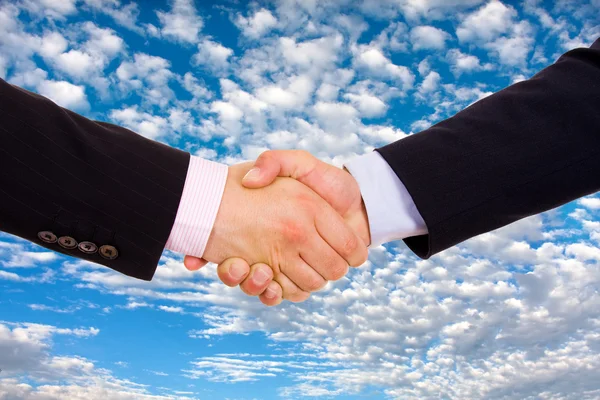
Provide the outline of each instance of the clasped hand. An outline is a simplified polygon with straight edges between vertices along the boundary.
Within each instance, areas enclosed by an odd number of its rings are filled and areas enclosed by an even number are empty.
[[[358,184],[348,172],[320,161],[305,151],[266,151],[254,162],[238,164],[230,167],[220,208],[202,259],[186,255],[184,262],[188,270],[197,270],[209,262],[216,262],[219,277],[228,286],[239,286],[248,295],[258,296],[263,303],[270,306],[278,304],[284,299],[294,302],[304,301],[314,292],[325,286],[327,281],[338,280],[346,274],[349,266],[360,266],[367,260],[370,238],[367,216]]]

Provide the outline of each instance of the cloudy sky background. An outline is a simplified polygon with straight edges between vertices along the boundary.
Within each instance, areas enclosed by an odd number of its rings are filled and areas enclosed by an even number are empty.
[[[269,308],[218,282],[213,265],[196,274],[184,270],[181,256],[166,251],[152,283],[137,281],[102,267],[58,255],[0,232],[0,399],[286,399],[311,398],[470,399],[600,399],[600,197],[592,196],[471,240],[426,261],[419,260],[399,242],[373,249],[368,262],[302,304]],[[240,1],[21,0],[0,2],[0,77],[48,97],[91,118],[118,123],[145,136],[227,164],[254,158],[265,149],[301,148],[338,165],[351,158],[425,128],[509,84],[530,77],[569,49],[589,45],[600,35],[600,0],[519,1],[475,0],[278,0],[248,3]]]

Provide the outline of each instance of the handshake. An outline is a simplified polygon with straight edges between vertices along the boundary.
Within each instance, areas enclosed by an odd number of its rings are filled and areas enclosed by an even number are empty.
[[[337,280],[345,276],[349,266],[358,267],[367,260],[370,235],[367,215],[358,184],[350,173],[321,161],[304,151],[266,151],[255,161],[230,166],[219,211],[202,258],[186,256],[184,262],[187,269],[196,271],[208,262],[218,263],[218,277],[228,286],[239,286],[246,294],[259,297],[262,303],[270,306],[277,305],[284,299],[294,302],[304,301],[314,292],[324,287],[328,281]]]

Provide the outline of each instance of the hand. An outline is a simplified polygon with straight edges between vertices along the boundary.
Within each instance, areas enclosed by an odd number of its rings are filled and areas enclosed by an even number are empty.
[[[358,185],[353,177],[346,171],[320,161],[307,152],[294,150],[290,151],[268,151],[263,153],[254,164],[253,172],[249,172],[242,182],[247,188],[259,188],[269,185],[277,176],[294,178],[309,187],[329,203],[357,233],[366,245],[370,244],[370,235],[367,215]],[[239,258],[235,258],[219,265],[218,272],[220,278],[227,286],[235,286],[239,285],[244,292],[250,295],[257,295],[264,304],[272,306],[280,303],[282,299],[283,288],[276,282],[265,282],[255,278],[263,275],[266,265],[254,265],[250,268],[247,262]],[[194,257],[186,256],[184,263],[189,270],[196,270],[202,267],[206,262]]]
[[[221,204],[203,258],[208,261],[220,263],[231,257],[239,257],[253,264],[262,263],[272,267],[274,280],[280,284],[283,297],[293,301],[304,301],[310,293],[323,287],[328,280],[336,280],[345,275],[348,265],[357,266],[363,264],[368,255],[365,243],[354,231],[347,226],[340,214],[318,195],[303,184],[291,179],[269,179],[274,182],[258,191],[242,187],[242,178],[254,164],[245,163],[230,167]],[[236,263],[230,263],[230,273],[235,273]],[[256,271],[253,275],[260,275],[261,268],[254,267]]]

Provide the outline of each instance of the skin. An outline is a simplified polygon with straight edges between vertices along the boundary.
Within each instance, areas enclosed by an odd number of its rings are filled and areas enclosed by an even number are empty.
[[[259,191],[242,186],[242,180],[254,164],[245,163],[230,167],[221,204],[203,256],[204,260],[219,264],[218,273],[224,282],[231,284],[252,278],[240,288],[250,295],[262,290],[283,298],[296,302],[305,300],[311,292],[319,290],[330,280],[337,280],[345,275],[349,265],[358,266],[366,260],[368,253],[364,240],[350,228],[340,214],[316,193],[297,180],[286,178],[276,178]],[[279,283],[279,289],[271,283]]]
[[[253,165],[252,171],[243,178],[242,183],[245,187],[253,189],[266,188],[280,177],[292,178],[311,189],[331,206],[356,233],[367,247],[370,243],[370,235],[367,215],[358,184],[349,172],[318,160],[309,153],[297,150],[265,151]],[[280,304],[282,300],[301,301],[308,298],[308,293],[290,298],[289,294],[295,293],[297,285],[288,279],[278,278],[277,270],[271,268],[269,263],[253,263],[238,254],[220,263],[217,268],[219,278],[230,287],[239,286],[243,292],[251,296],[259,296],[260,301],[267,306],[274,306]],[[194,257],[186,256],[183,263],[190,270],[196,270],[206,265],[206,260]]]

